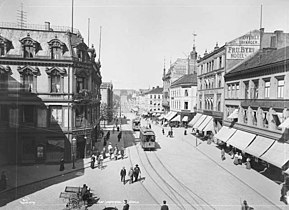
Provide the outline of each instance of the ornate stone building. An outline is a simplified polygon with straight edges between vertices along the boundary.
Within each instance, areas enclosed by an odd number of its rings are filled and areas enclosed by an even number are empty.
[[[113,113],[114,109],[113,105],[113,84],[110,82],[103,82],[100,87],[101,97],[101,104],[106,104],[105,109],[106,107],[106,115],[108,116],[105,116],[108,121],[108,122],[112,121],[113,117]]]
[[[89,47],[85,44],[81,35],[76,29],[73,33],[69,32],[69,28],[51,27],[49,23],[45,26],[29,25],[24,29],[17,28],[17,25],[10,24],[9,27],[0,27],[0,131],[1,135],[0,144],[0,163],[38,163],[59,162],[60,158],[70,161],[73,154],[77,158],[83,158],[92,147],[95,139],[99,121],[100,89],[101,80],[100,69],[100,63],[95,61],[96,54],[94,49]],[[72,142],[75,142],[74,149],[72,152]]]

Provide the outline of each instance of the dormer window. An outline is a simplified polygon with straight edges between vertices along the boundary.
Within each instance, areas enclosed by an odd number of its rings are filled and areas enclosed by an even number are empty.
[[[49,45],[51,52],[51,59],[61,59],[62,55],[68,50],[65,44],[66,43],[61,42],[57,37],[56,35],[54,40],[53,38],[50,42],[49,40],[48,45]]]
[[[34,58],[36,54],[41,48],[39,43],[31,38],[28,32],[27,37],[26,37],[20,40],[21,44],[22,44],[23,52],[23,57],[26,58]]]
[[[5,38],[0,35],[0,57],[5,56],[10,49],[13,49],[13,46],[11,41]]]
[[[38,76],[40,71],[39,71],[38,67],[24,66],[26,67],[18,67],[18,71],[20,74],[21,80],[22,90],[26,92],[36,92],[37,88],[37,76]]]

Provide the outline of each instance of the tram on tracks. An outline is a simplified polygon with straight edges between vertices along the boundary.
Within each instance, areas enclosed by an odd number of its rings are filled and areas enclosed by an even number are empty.
[[[133,131],[139,131],[141,126],[141,119],[140,118],[136,118],[132,120],[132,127]]]
[[[154,150],[156,148],[156,144],[155,140],[156,140],[155,134],[153,130],[149,128],[145,127],[141,127],[140,130],[140,139],[141,145],[144,150]]]

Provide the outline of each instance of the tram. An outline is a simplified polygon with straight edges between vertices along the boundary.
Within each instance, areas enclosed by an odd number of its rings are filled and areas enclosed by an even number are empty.
[[[146,127],[141,127],[140,132],[140,139],[141,145],[144,150],[151,150],[155,149],[156,145],[155,140],[155,134],[153,130]]]
[[[141,119],[140,118],[136,118],[132,120],[132,127],[133,131],[139,131],[141,126]]]

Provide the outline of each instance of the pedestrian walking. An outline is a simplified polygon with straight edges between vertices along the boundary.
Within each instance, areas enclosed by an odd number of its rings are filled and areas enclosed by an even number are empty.
[[[238,158],[238,164],[241,165],[242,165],[242,160],[243,158],[242,153],[239,153]]]
[[[111,142],[110,144],[109,142],[108,149],[110,155],[110,159],[112,159],[113,149],[112,144],[111,146]]]
[[[121,179],[121,183],[122,181],[124,185],[125,183],[126,170],[125,167],[123,167],[120,172]]]
[[[137,182],[138,180],[138,178],[141,173],[140,169],[138,165],[137,163],[134,169],[134,173],[133,171],[135,180],[133,181]]]
[[[162,130],[162,134],[165,135],[165,132],[163,127]]]
[[[91,159],[91,167],[93,170],[95,166],[95,162],[96,158],[94,154],[92,154]]]
[[[122,132],[120,131],[117,137],[118,139],[118,141],[119,143],[122,137]]]
[[[165,200],[164,199],[163,204],[161,207],[161,210],[169,210],[169,207],[167,205]]]
[[[118,125],[117,127],[117,131],[118,133],[120,129]]]
[[[239,157],[238,153],[235,153],[234,158],[233,164],[234,163],[236,165],[240,164],[239,163],[238,161]]]
[[[102,152],[103,159],[107,158],[106,157],[106,148],[104,146]],[[97,159],[98,161],[98,156]],[[100,154],[99,153],[99,155],[100,155]]]
[[[187,130],[185,128],[184,133],[184,135],[187,135]]]
[[[101,169],[103,168],[103,158],[102,154],[100,154],[98,160],[98,168]]]
[[[7,187],[7,177],[4,171],[3,170],[1,174],[0,185],[0,191],[5,190]]]
[[[65,167],[64,169],[64,160],[65,159],[61,158],[60,163],[60,171],[64,171]]]
[[[246,169],[251,169],[251,159],[248,157],[246,160]]]
[[[124,200],[124,203],[123,210],[129,210],[129,203],[128,205],[127,200]]]
[[[118,158],[118,154],[119,150],[118,152],[118,148],[119,147],[115,146],[114,151],[114,159],[117,160]]]
[[[121,147],[120,153],[121,155],[122,160],[124,157],[124,147]]]
[[[108,131],[106,137],[107,135],[107,139],[111,138],[110,137],[110,131]]]
[[[226,159],[225,154],[225,152],[224,147],[221,151],[221,160],[224,161]]]
[[[129,182],[130,184],[133,183],[133,179],[134,173],[133,167],[131,167],[128,174],[129,178]]]
[[[149,124],[149,129],[151,129],[151,124]]]
[[[289,189],[289,176],[286,176],[285,179],[284,183],[282,184],[281,193],[280,201],[282,201],[287,205],[288,205],[287,200],[287,196],[286,196]]]

